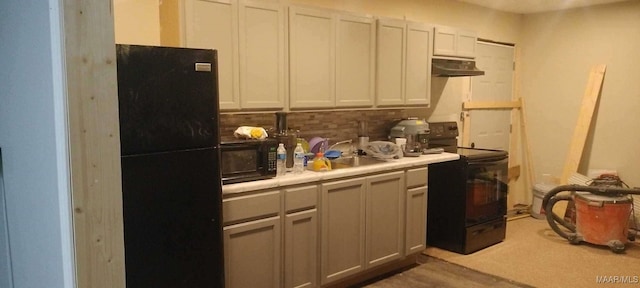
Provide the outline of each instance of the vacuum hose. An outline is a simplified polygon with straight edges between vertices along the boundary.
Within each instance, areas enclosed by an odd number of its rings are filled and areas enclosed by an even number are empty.
[[[575,244],[576,244],[581,240],[577,237],[575,225],[566,221],[554,213],[552,209],[555,204],[560,201],[567,201],[572,199],[572,195],[562,195],[556,196],[556,194],[565,191],[569,191],[573,192],[578,191],[589,192],[596,195],[609,196],[618,196],[631,194],[634,195],[640,195],[640,188],[626,188],[607,186],[587,186],[575,185],[571,185],[563,185],[555,187],[547,193],[543,199],[542,205],[546,212],[546,218],[550,226],[557,234]],[[633,230],[629,229],[629,234],[640,237],[640,231]],[[558,223],[572,232],[568,233],[558,227]]]

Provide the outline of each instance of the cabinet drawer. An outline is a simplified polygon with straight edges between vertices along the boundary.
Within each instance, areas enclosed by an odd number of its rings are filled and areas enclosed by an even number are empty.
[[[260,218],[264,218],[270,216],[277,215],[280,210],[280,191],[271,191],[263,193],[232,198],[223,200],[223,219],[224,223],[239,222],[245,220]]]
[[[411,169],[407,170],[407,175],[406,179],[407,186],[408,188],[412,187],[416,187],[423,186],[427,185],[428,177],[428,168],[426,167],[421,167],[423,168],[419,168]]]
[[[316,207],[317,203],[317,194],[318,188],[316,184],[312,186],[307,186],[295,188],[285,189],[285,208],[288,213],[293,211],[297,211]]]

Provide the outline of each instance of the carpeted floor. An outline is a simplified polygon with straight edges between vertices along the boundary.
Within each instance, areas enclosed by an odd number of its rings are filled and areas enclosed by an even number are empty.
[[[520,219],[509,221],[507,225],[507,235],[505,241],[469,255],[463,255],[431,247],[427,248],[424,254],[482,272],[537,287],[640,287],[640,241],[628,243],[624,254],[615,254],[607,247],[588,244],[570,245],[568,241],[553,232],[546,221],[528,217]],[[602,282],[602,277],[606,277],[606,284],[597,282],[599,278]]]

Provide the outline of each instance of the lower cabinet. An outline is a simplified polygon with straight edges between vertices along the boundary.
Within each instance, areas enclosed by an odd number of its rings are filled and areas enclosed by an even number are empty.
[[[287,189],[284,190],[285,204],[286,216],[285,214],[284,239],[284,287],[289,288],[318,287],[318,276],[317,278],[318,262],[318,236],[317,205],[318,185],[305,186]]]
[[[225,224],[223,228],[225,261],[225,288],[284,287],[318,287],[318,223],[317,219],[318,185],[295,186],[279,190],[258,191],[244,195],[226,197],[223,201],[223,220]]]
[[[289,288],[320,287],[357,274],[361,275],[380,265],[403,259],[408,255],[418,253],[424,249],[426,244],[427,167],[383,173],[299,186],[289,186],[278,189],[243,193],[242,195],[224,197],[223,204],[225,267],[225,282],[227,288],[264,287],[284,287]]]
[[[407,189],[406,200],[407,205],[406,210],[406,235],[405,254],[410,254],[422,251],[426,248],[426,224],[427,190],[427,186],[422,187]]]
[[[419,252],[426,248],[426,230],[427,208],[427,198],[428,194],[427,181],[428,177],[427,172],[427,167],[413,169],[407,170],[406,211],[406,224],[405,253],[407,255]]]
[[[321,213],[322,217],[321,232],[321,284],[325,284],[357,273],[364,270],[365,264],[365,202],[366,182],[365,178],[352,179],[332,182],[325,184],[321,184]]]
[[[321,205],[322,209],[321,240],[321,270],[322,284],[326,284],[360,272],[366,269],[404,257],[404,204],[405,200],[404,171],[388,173],[322,184],[322,196]]]
[[[245,195],[227,198],[223,196],[223,232],[225,267],[225,287],[229,288],[270,287],[281,287],[282,229],[282,199],[280,190],[269,190]]]
[[[367,268],[368,268],[399,259],[404,255],[403,251],[404,243],[404,206],[405,198],[403,193],[405,189],[404,178],[404,171],[397,172],[367,177],[366,214],[366,250]]]
[[[291,287],[299,288],[304,287],[317,287],[317,247],[317,209],[309,210],[285,215],[285,222],[284,271],[285,283],[284,287],[288,288]]]
[[[225,287],[280,287],[281,229],[281,221],[280,217],[272,217],[270,218],[253,221],[230,226],[224,227],[225,279]]]

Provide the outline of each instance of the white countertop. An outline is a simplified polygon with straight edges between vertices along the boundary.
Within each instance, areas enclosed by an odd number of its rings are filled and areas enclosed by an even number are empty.
[[[245,192],[257,190],[267,189],[306,183],[335,179],[385,171],[408,168],[415,166],[423,166],[429,164],[455,160],[459,159],[459,154],[445,153],[437,154],[422,155],[418,157],[404,157],[400,159],[389,160],[380,164],[368,165],[350,168],[344,168],[323,172],[305,171],[300,174],[288,173],[282,176],[278,176],[270,179],[223,185],[222,190],[223,194],[228,194]]]

